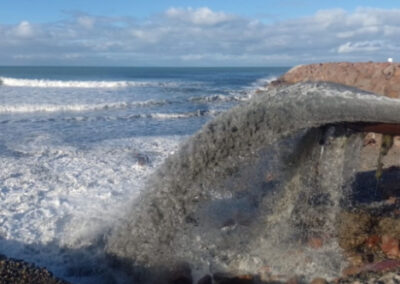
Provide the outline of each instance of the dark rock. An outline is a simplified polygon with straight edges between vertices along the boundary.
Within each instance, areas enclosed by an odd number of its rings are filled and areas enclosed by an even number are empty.
[[[53,276],[51,272],[50,272],[44,268],[41,268],[29,263],[25,262],[21,260],[9,259],[4,256],[0,255],[0,283],[19,284],[69,284],[66,281],[59,279]]]
[[[209,275],[205,275],[205,276],[198,280],[197,284],[212,284],[212,277]]]
[[[218,284],[253,284],[255,283],[255,279],[253,276],[249,275],[240,275],[242,276],[235,275],[228,273],[216,273],[213,275],[214,281]]]
[[[179,264],[173,269],[169,276],[168,284],[192,284],[193,282],[190,266],[186,264]]]

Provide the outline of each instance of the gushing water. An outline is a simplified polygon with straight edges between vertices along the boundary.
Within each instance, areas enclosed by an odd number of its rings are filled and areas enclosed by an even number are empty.
[[[375,122],[400,123],[400,102],[342,86],[325,83],[305,83],[268,91],[255,97],[247,103],[232,109],[206,125],[183,145],[177,153],[167,159],[164,164],[149,180],[146,191],[135,201],[123,222],[116,227],[108,240],[107,249],[109,254],[128,263],[130,267],[141,274],[147,269],[152,272],[166,270],[181,262],[189,264],[195,278],[210,272],[227,271],[238,273],[258,273],[267,266],[277,273],[291,274],[296,273],[329,277],[337,275],[344,260],[336,241],[335,218],[342,203],[346,202],[347,190],[355,172],[361,141],[359,134],[355,134],[338,125],[342,122]],[[305,246],[306,241],[315,237],[325,240],[324,247],[318,250]]]

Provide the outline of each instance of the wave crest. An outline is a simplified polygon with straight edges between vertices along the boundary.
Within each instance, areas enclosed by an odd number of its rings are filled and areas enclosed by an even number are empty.
[[[74,104],[66,105],[44,104],[35,104],[13,105],[0,105],[0,113],[22,113],[45,112],[74,112],[95,111],[111,109],[123,109],[135,107],[147,107],[164,105],[170,103],[166,100],[146,100],[148,101],[125,102],[120,102],[100,104]]]
[[[176,82],[168,82],[146,81],[68,81],[56,80],[34,79],[25,79],[6,77],[0,77],[0,85],[15,87],[25,87],[48,88],[117,88],[140,87],[177,87],[179,84]]]

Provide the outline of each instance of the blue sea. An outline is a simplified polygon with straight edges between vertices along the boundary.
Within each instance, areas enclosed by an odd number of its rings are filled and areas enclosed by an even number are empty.
[[[256,90],[264,88],[272,80],[286,72],[290,68],[233,68],[83,67],[0,67],[0,254],[27,260],[50,269],[58,276],[76,283],[94,283],[98,273],[90,269],[82,271],[77,252],[86,250],[100,242],[102,237],[118,220],[125,209],[145,188],[145,180],[167,156],[174,152],[182,141],[202,127],[206,122],[230,108],[257,95]],[[91,259],[81,257],[87,264]]]

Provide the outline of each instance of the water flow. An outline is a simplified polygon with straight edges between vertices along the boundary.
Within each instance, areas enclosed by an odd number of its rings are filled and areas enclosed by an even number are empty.
[[[310,280],[314,277],[323,277],[328,278],[337,277],[345,264],[345,260],[337,241],[337,217],[343,206],[347,203],[351,185],[358,165],[358,159],[362,143],[361,134],[352,133],[341,126],[332,126],[312,129],[306,132],[295,146],[293,152],[282,161],[288,168],[284,184],[281,188],[283,192],[276,203],[270,204],[274,209],[270,215],[266,217],[266,230],[270,233],[258,244],[263,248],[261,256],[264,262],[271,266],[270,268],[274,273],[289,276],[295,274],[304,275]]]
[[[340,207],[341,200],[346,200],[347,189],[355,170],[356,158],[360,145],[360,136],[328,130],[323,132],[320,127],[341,122],[400,122],[400,102],[341,86],[330,84],[306,83],[269,91],[256,97],[246,104],[232,109],[206,125],[183,145],[177,153],[169,157],[153,176],[147,185],[147,189],[132,206],[125,219],[113,232],[107,243],[107,250],[110,255],[124,260],[141,272],[149,268],[153,276],[156,267],[163,267],[168,270],[176,263],[188,262],[196,277],[212,272],[227,271],[238,273],[259,273],[264,266],[272,267],[275,272],[288,273],[298,272],[310,276],[336,276],[343,260],[335,239],[335,217]],[[304,245],[314,237],[326,243],[316,252],[314,247]]]

